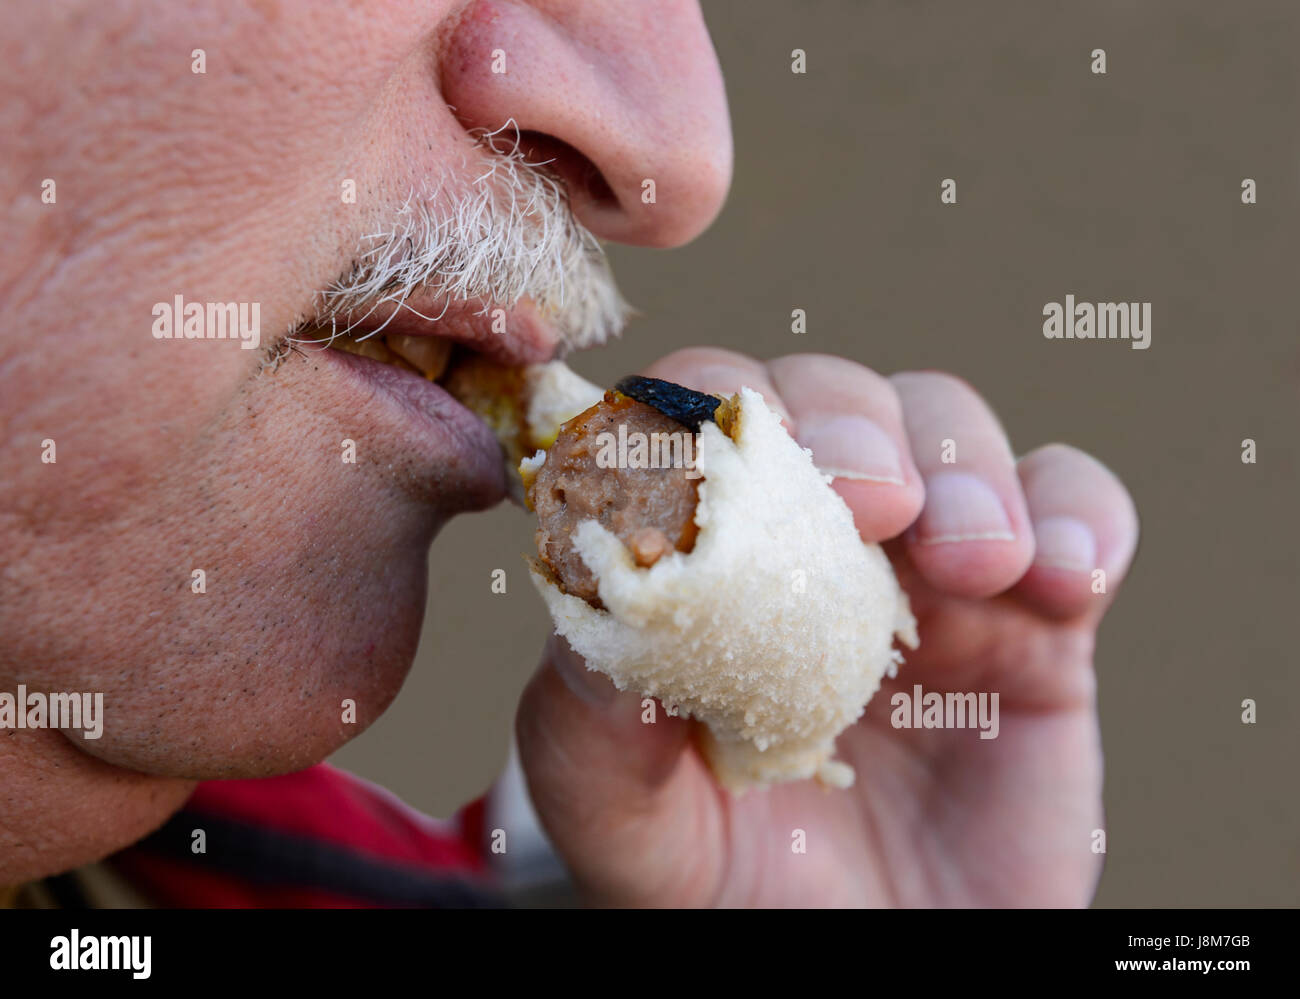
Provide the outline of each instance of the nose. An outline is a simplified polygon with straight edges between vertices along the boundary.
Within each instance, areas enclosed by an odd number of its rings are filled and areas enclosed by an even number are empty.
[[[536,7],[513,0],[479,0],[467,10],[449,38],[441,60],[442,93],[466,128],[498,129],[512,118],[521,133],[521,145],[533,162],[548,160],[565,181],[577,217],[601,239],[654,247],[678,246],[700,234],[720,211],[731,179],[732,138],[721,72],[697,2],[678,0],[649,4],[639,0],[593,3],[589,0],[547,0]],[[512,144],[513,129],[501,138]]]

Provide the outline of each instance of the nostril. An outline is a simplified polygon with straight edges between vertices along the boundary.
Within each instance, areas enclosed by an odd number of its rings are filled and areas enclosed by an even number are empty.
[[[617,208],[618,199],[612,188],[594,162],[574,147],[563,141],[545,133],[529,130],[522,130],[519,135],[519,149],[526,155],[528,162],[535,164],[547,163],[546,168],[561,177],[569,188],[571,195],[578,195],[600,207]]]

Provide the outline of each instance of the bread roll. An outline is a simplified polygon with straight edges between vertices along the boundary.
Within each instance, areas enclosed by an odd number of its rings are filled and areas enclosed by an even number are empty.
[[[901,657],[894,647],[895,636],[911,648],[918,644],[915,621],[883,550],[860,541],[849,508],[756,392],[745,387],[726,407],[729,434],[712,421],[701,424],[696,462],[700,475],[694,546],[688,551],[670,551],[645,569],[617,536],[593,518],[578,524],[572,542],[596,580],[600,607],[565,591],[544,563],[533,561],[531,575],[562,637],[619,688],[658,698],[668,710],[703,722],[701,750],[720,782],[733,792],[808,777],[837,788],[852,784],[853,768],[834,758],[836,736],[859,718],[885,673],[892,675]],[[535,378],[552,392],[545,409],[551,420],[567,408],[556,403],[555,386],[574,386],[566,377]],[[525,485],[546,459],[544,450],[521,465]],[[592,385],[574,396],[573,416],[599,391]],[[534,439],[554,438],[554,427],[532,427]]]

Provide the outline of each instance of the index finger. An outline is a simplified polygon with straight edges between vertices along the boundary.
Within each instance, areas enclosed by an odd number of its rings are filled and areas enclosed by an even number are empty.
[[[889,380],[855,362],[829,355],[811,354],[790,355],[765,363],[742,354],[717,348],[689,348],[672,353],[651,366],[645,373],[700,391],[729,396],[745,385],[761,393],[766,404],[780,415],[787,430],[804,447],[809,449],[818,468],[834,477],[833,487],[848,505],[862,540],[875,543],[901,533],[918,515],[924,499],[923,479],[910,458],[900,399]]]
[[[822,354],[796,354],[775,359],[766,365],[777,390],[791,414],[796,440],[811,451],[818,468],[834,477],[833,486],[849,507],[863,541],[878,542],[901,534],[919,515],[925,496],[923,481],[910,453],[900,398],[891,382],[871,369],[848,359]]]

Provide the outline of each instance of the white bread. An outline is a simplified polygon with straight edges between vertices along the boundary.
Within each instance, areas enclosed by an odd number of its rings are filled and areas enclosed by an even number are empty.
[[[636,567],[624,544],[595,520],[582,523],[574,536],[577,550],[596,577],[604,611],[563,592],[534,565],[532,575],[560,633],[590,665],[611,677],[616,686],[659,698],[665,707],[706,723],[703,751],[719,781],[732,791],[810,777],[837,788],[853,783],[853,768],[833,758],[835,737],[859,717],[885,674],[892,673],[902,656],[892,647],[895,635],[912,648],[918,644],[914,619],[883,550],[860,541],[849,508],[757,393],[747,388],[740,391],[731,439],[714,422],[702,425],[696,465],[702,474],[695,520],[700,530],[692,552],[671,552],[648,569]]]

